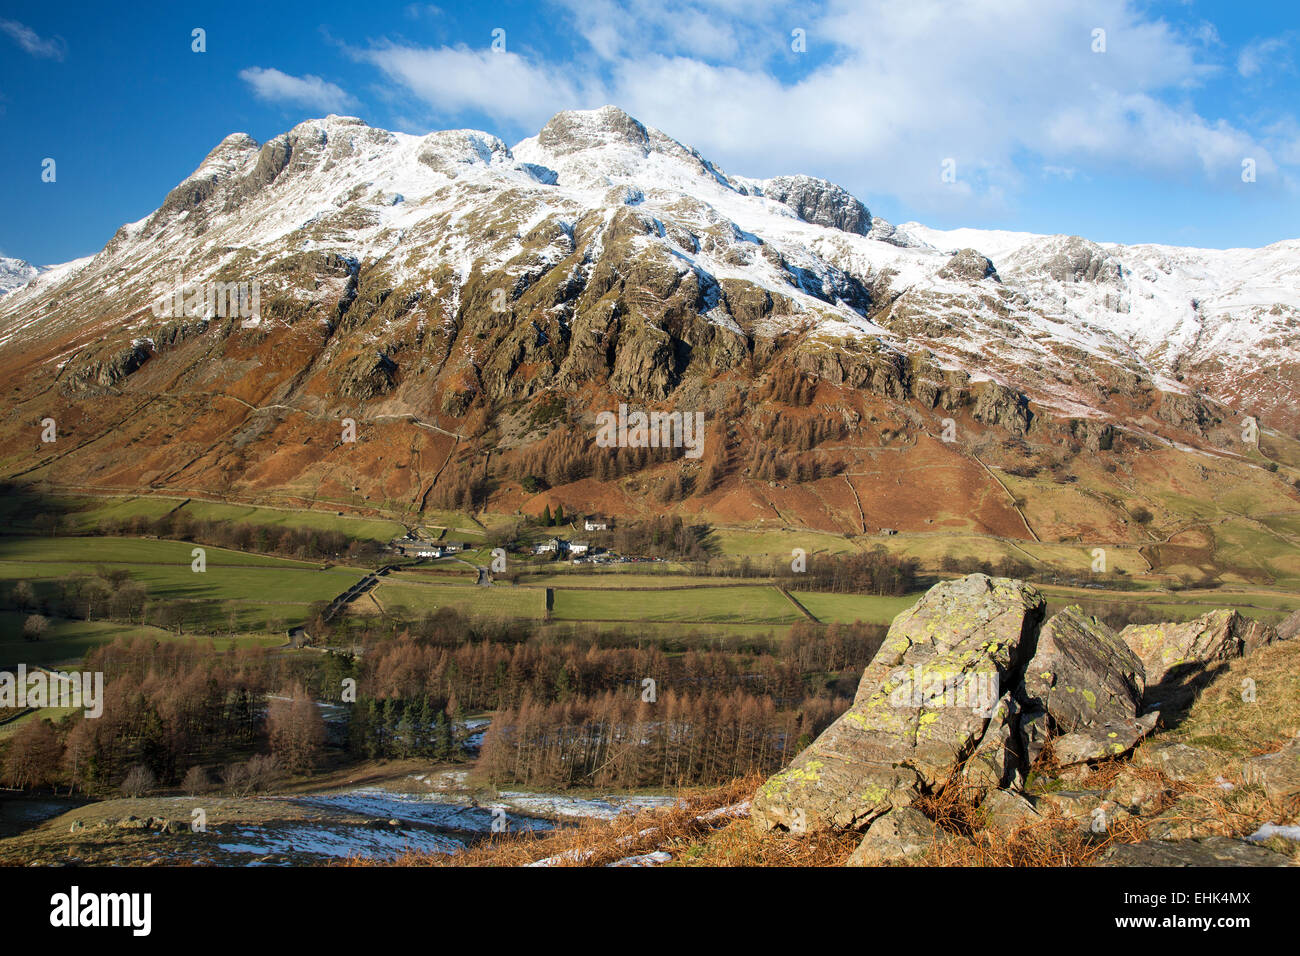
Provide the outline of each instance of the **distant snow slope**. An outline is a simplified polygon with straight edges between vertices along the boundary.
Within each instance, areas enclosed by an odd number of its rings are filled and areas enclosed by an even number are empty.
[[[39,271],[36,267],[21,259],[0,257],[0,296],[4,295],[23,286],[35,278]]]

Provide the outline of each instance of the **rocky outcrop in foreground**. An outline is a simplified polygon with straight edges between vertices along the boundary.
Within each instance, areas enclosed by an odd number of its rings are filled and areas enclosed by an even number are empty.
[[[1164,792],[1141,773],[1123,770],[1106,792],[1058,790],[1035,797],[1023,791],[1029,771],[1050,747],[1050,764],[1057,773],[1126,754],[1155,729],[1161,714],[1150,690],[1166,691],[1171,675],[1181,681],[1277,640],[1277,631],[1230,611],[1214,611],[1188,623],[1130,627],[1119,633],[1073,606],[1046,618],[1043,595],[1025,582],[977,574],[938,584],[894,620],[880,649],[865,669],[852,706],[755,795],[751,817],[755,827],[799,832],[866,829],[864,840],[849,862],[858,865],[898,861],[921,853],[949,836],[922,812],[924,801],[957,784],[973,789],[987,825],[1005,830],[1047,816],[1075,819],[1085,829],[1154,804]],[[1244,779],[1258,781],[1272,798],[1300,792],[1300,753],[1294,745],[1281,753],[1248,761]],[[1112,854],[1115,866],[1138,859],[1237,860],[1244,853],[1161,846]],[[1201,757],[1183,744],[1142,748],[1170,780],[1201,765]]]
[[[783,826],[794,831],[859,827],[894,808],[909,806],[914,795],[946,785],[982,740],[1005,685],[1013,685],[1028,658],[1022,645],[1035,631],[1046,604],[1037,590],[1019,582],[976,575],[934,586],[916,605],[896,617],[884,642],[862,676],[854,704],[784,770],[760,789],[752,813],[757,826]]]
[[[1245,618],[1236,610],[1216,610],[1182,624],[1131,625],[1123,630],[1120,636],[1142,660],[1149,684],[1153,686],[1184,672],[1200,670],[1209,665],[1242,656],[1276,639],[1277,633],[1273,628]]]

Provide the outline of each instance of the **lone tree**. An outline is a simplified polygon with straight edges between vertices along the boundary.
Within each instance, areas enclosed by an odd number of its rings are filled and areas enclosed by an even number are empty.
[[[142,797],[156,787],[156,780],[151,770],[143,764],[136,764],[130,768],[120,787],[121,793],[126,797]]]
[[[44,616],[37,614],[32,614],[25,619],[23,627],[23,636],[26,641],[39,641],[48,629],[49,624],[48,620]]]
[[[27,580],[20,580],[15,585],[12,594],[12,598],[19,610],[30,610],[36,607],[36,595],[33,586]]]
[[[290,690],[270,702],[268,710],[268,733],[272,753],[286,770],[293,773],[308,772],[316,766],[322,756],[325,739],[325,726],[316,703],[306,692],[301,685],[295,684]]]
[[[211,783],[202,766],[194,765],[189,768],[181,782],[181,789],[191,796],[195,796],[207,792],[211,787]]]

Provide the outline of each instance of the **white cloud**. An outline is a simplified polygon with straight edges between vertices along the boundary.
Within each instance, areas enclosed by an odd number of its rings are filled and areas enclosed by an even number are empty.
[[[1294,69],[1290,54],[1295,44],[1295,38],[1292,34],[1253,41],[1246,45],[1239,54],[1237,61],[1237,70],[1241,76],[1248,79],[1256,77],[1266,72],[1276,72],[1289,71]]]
[[[310,74],[298,78],[273,68],[250,67],[240,71],[239,77],[249,85],[258,98],[270,102],[291,104],[333,113],[354,106],[356,100],[336,85]]]
[[[1202,21],[1193,28],[1191,35],[1198,42],[1205,46],[1221,46],[1222,42],[1216,26],[1208,21]]]
[[[651,49],[698,57],[713,62],[734,62],[744,59],[753,60],[773,51],[799,22],[800,16],[785,3],[781,21],[792,20],[784,32],[772,29],[776,14],[784,6],[767,0],[674,0],[556,0],[557,4],[569,13],[574,27],[600,57],[607,59],[635,54]]]
[[[876,0],[830,0],[791,11],[776,3],[733,0],[556,1],[592,52],[557,67],[537,58],[457,48],[424,49],[384,44],[359,54],[438,114],[470,109],[534,130],[557,110],[615,103],[642,120],[695,147],[730,171],[762,176],[802,170],[833,178],[868,200],[889,194],[925,213],[994,214],[1046,166],[1070,167],[1081,176],[1110,172],[1168,178],[1200,178],[1224,185],[1239,178],[1241,158],[1255,158],[1262,180],[1277,167],[1267,147],[1251,133],[1217,117],[1203,117],[1191,103],[1197,89],[1223,71],[1205,58],[1217,35],[1198,22],[1181,29],[1147,15],[1138,0],[1096,0],[1083,10],[1080,5],[1026,0],[935,0],[923,4]],[[790,29],[806,28],[809,54],[790,55]],[[940,163],[951,156],[957,163],[958,183],[941,183]],[[1095,28],[1106,30],[1106,53],[1092,52]]]
[[[60,38],[43,39],[34,31],[20,22],[0,18],[0,30],[9,35],[30,55],[40,58],[47,58],[62,61],[66,54],[66,43]]]
[[[494,52],[489,49],[474,50],[464,47],[427,49],[384,42],[369,49],[352,51],[353,56],[378,68],[392,81],[401,85],[439,114],[469,110],[480,111],[504,121],[537,127],[559,109],[598,104],[599,95],[590,98],[579,83],[572,82],[564,75],[569,71],[531,62],[512,52]]]
[[[1288,165],[1300,165],[1300,124],[1293,115],[1288,115],[1273,123],[1266,131],[1271,150],[1279,162]]]

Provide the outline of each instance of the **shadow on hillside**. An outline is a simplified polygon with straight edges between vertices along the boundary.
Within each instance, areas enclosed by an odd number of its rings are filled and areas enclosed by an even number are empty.
[[[54,535],[67,526],[72,518],[80,509],[74,502],[56,495],[42,493],[36,485],[0,479],[0,534],[35,534]]]
[[[1212,661],[1191,665],[1186,665],[1172,669],[1158,683],[1148,686],[1143,697],[1144,710],[1158,709],[1161,713],[1160,724],[1166,730],[1175,728],[1185,720],[1199,694],[1230,667],[1227,661]]]

